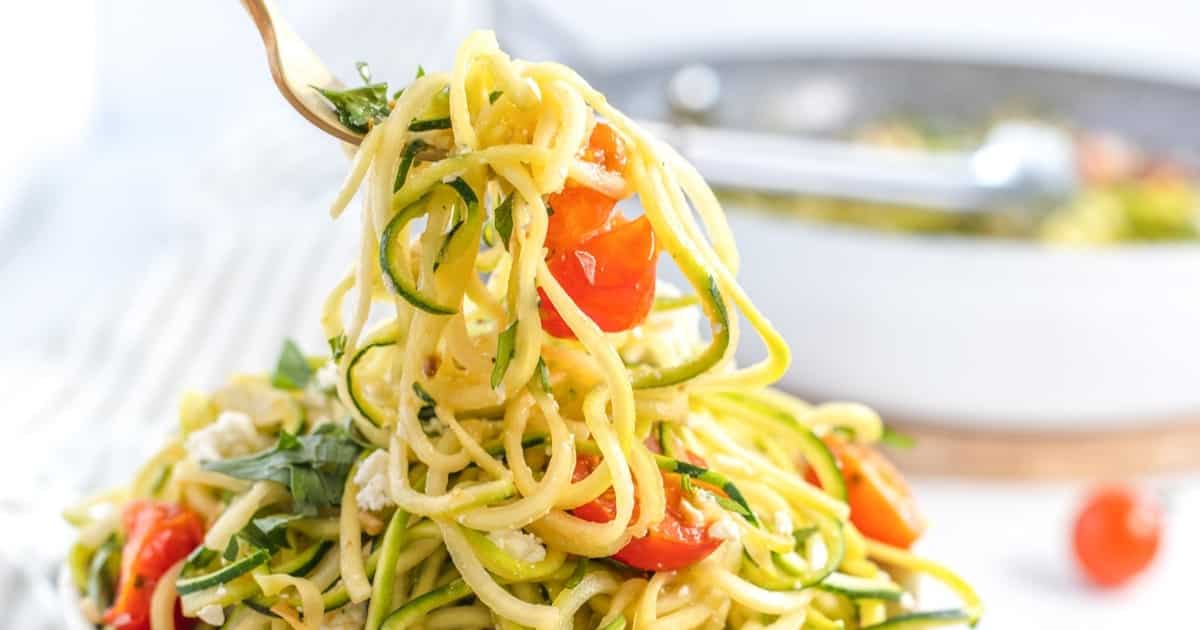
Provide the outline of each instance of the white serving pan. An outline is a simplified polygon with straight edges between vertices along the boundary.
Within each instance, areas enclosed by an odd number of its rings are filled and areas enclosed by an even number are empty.
[[[875,231],[812,225],[782,217],[733,210],[730,215],[743,255],[742,283],[793,346],[793,365],[782,386],[816,399],[852,399],[870,403],[886,414],[913,421],[995,429],[1059,430],[1113,428],[1159,420],[1179,419],[1200,410],[1197,361],[1200,356],[1200,246],[1135,246],[1098,250],[1048,248],[1037,244],[883,234]],[[754,349],[749,347],[741,358],[751,361]]]
[[[867,402],[894,419],[970,429],[1055,431],[1115,429],[1159,421],[1200,418],[1200,244],[1125,246],[1089,250],[1053,248],[1029,242],[887,234],[863,229],[832,227],[729,207],[728,212],[745,260],[740,277],[752,296],[792,343],[795,361],[782,386],[813,399],[849,399]],[[1042,67],[895,57],[815,56],[707,59],[693,55],[675,60],[656,60],[627,70],[594,73],[594,80],[618,107],[648,120],[671,120],[673,113],[665,96],[672,75],[683,65],[705,62],[720,78],[721,98],[702,122],[721,126],[784,133],[840,135],[871,121],[900,115],[960,125],[982,125],[998,111],[1015,106],[1086,128],[1117,131],[1153,152],[1200,156],[1200,89],[1192,85]],[[745,349],[742,360],[752,360],[756,348]]]

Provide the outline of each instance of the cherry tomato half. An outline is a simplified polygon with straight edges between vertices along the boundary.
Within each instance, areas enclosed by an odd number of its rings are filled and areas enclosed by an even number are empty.
[[[723,541],[709,534],[709,524],[691,524],[682,506],[683,490],[679,475],[673,474],[663,474],[663,480],[667,501],[666,513],[662,521],[651,528],[645,536],[633,540],[611,557],[629,566],[648,571],[667,571],[681,569],[692,565],[704,559],[720,546]],[[573,509],[572,513],[582,519],[600,523],[612,521],[616,516],[615,493],[611,489],[591,502]],[[601,461],[599,457],[581,455],[577,460],[574,476],[575,482],[584,479]],[[638,508],[635,504],[633,519],[638,517]]]
[[[553,212],[550,216],[546,240],[549,258],[582,242],[589,236],[607,227],[614,212],[616,200],[590,188],[569,184],[560,192],[549,195],[548,201]]]
[[[627,163],[627,159],[624,142],[607,123],[597,122],[594,126],[587,145],[581,156],[583,160],[602,166],[607,170],[617,173],[622,173]]]
[[[548,197],[551,211],[546,240],[550,271],[580,308],[605,331],[614,332],[629,329],[643,321],[652,306],[656,278],[657,251],[651,226],[644,217],[629,222],[614,212],[616,200],[600,192],[568,182],[563,190]],[[623,142],[607,124],[597,123],[580,158],[615,172],[623,171],[627,161]],[[542,292],[541,315],[544,330],[557,337],[572,338],[572,333]]]
[[[642,322],[651,310],[655,293],[657,252],[653,230],[645,216],[635,220],[619,222],[609,230],[595,235],[577,246],[559,253],[548,261],[549,269],[575,303],[604,331],[611,332],[626,330]],[[574,335],[542,292],[540,309],[543,328],[555,337],[570,338]]]
[[[897,469],[881,454],[867,446],[851,443],[833,436],[827,436],[825,440],[835,457],[846,484],[851,521],[864,536],[896,547],[909,548],[925,530],[926,523],[918,511],[910,488]],[[806,479],[815,485],[821,485],[815,474],[810,468],[806,474]]]
[[[1143,571],[1150,565],[1158,550],[1162,527],[1162,510],[1152,497],[1124,486],[1110,486],[1097,489],[1089,496],[1075,521],[1073,533],[1073,546],[1076,558],[1085,575],[1098,586],[1109,587],[1118,586]]]
[[[122,525],[126,540],[122,552],[121,569],[116,599],[112,607],[104,615],[104,623],[118,630],[149,630],[151,596],[159,580],[175,563],[184,558],[203,542],[204,534],[203,521],[198,515],[174,503],[138,500],[127,505],[122,514]],[[195,621],[183,618],[176,604],[176,628],[191,628]]]

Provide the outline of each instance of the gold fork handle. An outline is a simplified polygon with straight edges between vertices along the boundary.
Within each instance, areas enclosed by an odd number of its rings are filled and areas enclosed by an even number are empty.
[[[319,58],[279,15],[277,8],[271,0],[240,0],[255,24],[263,42],[271,75],[275,84],[288,103],[306,119],[323,131],[345,142],[356,145],[361,142],[363,136],[343,126],[332,109],[314,88],[339,89],[344,87],[325,66]]]

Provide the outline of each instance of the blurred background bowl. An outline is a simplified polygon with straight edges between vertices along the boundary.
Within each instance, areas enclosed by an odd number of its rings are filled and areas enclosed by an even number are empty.
[[[811,399],[861,399],[891,419],[962,428],[1014,431],[1082,431],[1179,421],[1200,410],[1200,393],[1191,374],[1200,339],[1200,292],[1188,289],[1200,275],[1200,247],[1188,242],[1114,245],[1092,248],[1061,247],[1028,240],[894,233],[808,221],[779,212],[760,212],[731,202],[728,212],[743,255],[742,283],[794,347],[794,363],[782,385]],[[721,97],[703,123],[765,131],[844,137],[874,122],[904,117],[959,128],[983,128],[1006,106],[1078,128],[1116,132],[1149,153],[1166,154],[1183,163],[1194,163],[1200,129],[1188,122],[1200,108],[1200,89],[1184,84],[1112,74],[973,61],[815,55],[791,58],[724,58],[705,62],[720,78]],[[662,120],[673,116],[665,94],[680,65],[666,62],[594,78],[615,103],[638,117]],[[760,350],[749,343],[741,358],[750,361]]]

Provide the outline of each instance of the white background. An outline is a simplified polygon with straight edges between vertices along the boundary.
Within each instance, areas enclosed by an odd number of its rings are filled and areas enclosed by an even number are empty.
[[[101,453],[137,453],[141,440],[170,415],[171,397],[146,396],[135,405],[121,388],[142,391],[147,381],[168,391],[213,384],[222,372],[266,366],[283,334],[316,339],[315,300],[298,299],[296,313],[279,306],[290,293],[267,264],[277,255],[306,269],[280,225],[306,233],[305,247],[325,253],[316,233],[326,224],[321,207],[339,180],[338,152],[284,108],[268,79],[257,41],[235,0],[198,2],[48,0],[0,4],[0,331],[1,432],[33,457],[12,456],[0,472],[0,540],[0,580],[0,601],[20,615],[13,628],[36,628],[35,608],[52,612],[42,585],[66,534],[52,517],[62,502],[86,488],[128,473],[136,456],[108,457],[93,475],[83,463]],[[601,3],[537,2],[561,39],[599,63],[630,64],[648,55],[679,54],[699,45],[734,50],[845,50],[987,57],[1120,71],[1200,81],[1200,1],[972,2],[942,0],[805,2],[606,2]],[[1159,564],[1145,579],[1117,593],[1098,593],[1082,585],[1070,565],[1066,535],[1080,484],[1021,486],[924,479],[915,484],[933,526],[920,549],[961,570],[981,591],[990,609],[983,628],[1125,628],[1161,621],[1188,628],[1185,586],[1192,583],[1200,548],[1190,533],[1200,526],[1196,483],[1179,478],[1153,481],[1171,497],[1168,537]],[[445,68],[453,41],[475,23],[489,22],[486,3],[378,2],[369,18],[358,12],[367,2],[312,2],[284,3],[300,29],[342,74],[356,57],[372,59],[380,76],[406,76],[417,62]],[[198,289],[219,284],[217,270],[244,267],[269,270],[243,292]],[[162,316],[183,331],[168,350],[148,332]],[[220,353],[210,347],[235,335],[238,340]]]

